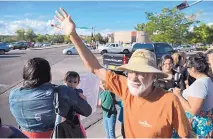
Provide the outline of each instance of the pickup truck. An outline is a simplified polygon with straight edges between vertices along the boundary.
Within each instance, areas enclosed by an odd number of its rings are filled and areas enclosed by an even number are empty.
[[[176,52],[172,47],[172,46],[167,43],[135,43],[133,45],[131,53],[127,54],[104,54],[103,57],[103,66],[108,69],[119,72],[123,72],[121,71],[116,70],[116,67],[120,66],[124,64],[127,64],[133,52],[138,49],[146,49],[151,51],[155,53],[156,55],[157,60],[157,64],[158,64],[162,56],[167,54],[171,54],[175,52]]]
[[[132,48],[132,46],[131,45],[127,46],[123,46],[122,44],[118,43],[110,43],[104,46],[100,46],[98,47],[98,51],[103,55],[105,53],[123,53],[127,54],[131,52]]]

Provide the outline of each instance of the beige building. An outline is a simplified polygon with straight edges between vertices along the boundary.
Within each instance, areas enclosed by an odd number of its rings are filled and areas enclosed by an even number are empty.
[[[109,43],[117,43],[121,42],[126,43],[141,42],[142,43],[146,42],[150,42],[148,38],[148,34],[143,31],[118,31],[120,32],[115,32],[111,34],[108,35],[109,41]]]

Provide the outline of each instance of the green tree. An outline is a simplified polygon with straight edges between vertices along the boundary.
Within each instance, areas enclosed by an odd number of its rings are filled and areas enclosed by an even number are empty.
[[[144,31],[145,27],[146,24],[144,23],[140,24],[137,24],[135,28],[136,31]]]
[[[24,29],[20,29],[16,31],[17,39],[18,40],[25,40],[25,30]]]
[[[43,42],[44,40],[44,36],[40,34],[39,33],[36,37],[36,42]]]
[[[31,42],[35,40],[33,39],[37,36],[36,35],[32,29],[28,29],[25,34],[25,38],[26,40]]]
[[[198,43],[209,44],[213,43],[213,29],[212,27],[207,25],[203,23],[202,22],[199,26],[195,26],[193,29],[193,38],[192,38],[194,41],[194,43]]]
[[[98,34],[95,34],[94,39],[95,37],[95,41],[101,42],[103,39],[102,35],[100,33],[96,33]]]
[[[68,44],[68,43],[72,43],[71,42],[70,38],[66,35],[64,35],[64,42]]]
[[[173,44],[181,44],[187,42],[187,40],[186,39],[189,33],[189,27],[196,21],[189,21],[183,13],[175,8],[171,9],[167,8],[164,8],[159,14],[149,13],[151,12],[146,12],[146,14],[148,21],[145,25],[143,23],[142,25],[140,24],[137,26],[139,27],[143,25],[144,31],[148,33],[151,40],[155,42],[167,42]]]

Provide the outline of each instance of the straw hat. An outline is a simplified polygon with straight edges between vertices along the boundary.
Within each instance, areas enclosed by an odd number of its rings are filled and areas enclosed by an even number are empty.
[[[119,67],[116,68],[119,70],[127,70],[139,72],[148,73],[154,73],[158,74],[158,77],[161,78],[167,78],[168,76],[168,75],[164,73],[160,70],[157,67],[156,57],[154,53],[148,50],[143,49],[139,49],[134,52],[129,60],[128,64],[123,65]]]

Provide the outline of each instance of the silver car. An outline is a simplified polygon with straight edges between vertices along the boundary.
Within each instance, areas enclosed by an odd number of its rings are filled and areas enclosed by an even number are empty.
[[[188,45],[181,45],[183,46],[179,46],[175,49],[178,51],[191,52],[195,50],[192,46]]]

